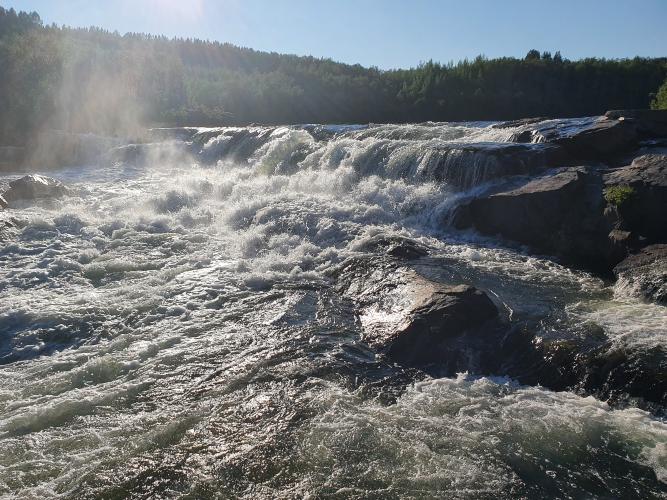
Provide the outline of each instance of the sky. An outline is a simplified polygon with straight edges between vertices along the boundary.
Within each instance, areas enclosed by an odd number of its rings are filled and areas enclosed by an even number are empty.
[[[553,52],[560,50],[564,57],[571,59],[593,56],[610,58],[667,56],[667,0],[305,0],[0,0],[0,6],[18,10],[37,11],[45,22],[79,27],[96,26],[119,32],[141,32],[221,41],[261,50],[329,58],[343,62],[387,69],[412,67],[430,59],[444,63],[483,55],[489,57],[510,56],[523,57],[530,48]]]

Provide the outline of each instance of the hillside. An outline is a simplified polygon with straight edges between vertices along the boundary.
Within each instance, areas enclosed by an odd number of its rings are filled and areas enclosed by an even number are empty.
[[[20,13],[0,7],[0,121],[0,144],[22,144],[30,134],[44,127],[113,134],[144,124],[205,125],[264,123],[337,123],[400,122],[511,119],[529,116],[552,116],[567,117],[599,114],[610,108],[647,108],[653,95],[667,75],[667,58],[610,60],[594,58],[574,61],[532,49],[525,58],[474,59],[444,65],[430,61],[412,69],[388,71],[338,63],[328,59],[261,52],[228,44],[191,39],[172,39],[141,34],[118,34],[95,28],[83,29],[43,25],[38,13]]]

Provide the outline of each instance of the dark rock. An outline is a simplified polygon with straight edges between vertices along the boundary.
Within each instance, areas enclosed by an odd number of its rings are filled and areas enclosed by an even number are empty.
[[[603,348],[596,350],[578,359],[580,369],[585,375],[579,385],[582,390],[607,400],[611,403],[625,403],[636,404],[648,410],[667,408],[667,354],[662,347],[656,346],[643,348],[622,346],[607,345]]]
[[[598,325],[588,323],[579,326],[575,331],[568,333],[563,332],[561,338],[542,338],[520,329],[511,330],[504,338],[502,345],[496,352],[496,356],[504,360],[497,372],[508,375],[527,385],[541,385],[557,391],[568,390],[595,396],[615,406],[636,406],[651,411],[663,411],[667,406],[667,353],[660,347],[623,345],[610,340]]]
[[[405,318],[394,332],[386,332],[383,338],[374,338],[375,347],[386,349],[388,356],[395,361],[406,363],[420,363],[436,361],[440,358],[438,348],[448,340],[477,329],[498,315],[498,310],[486,294],[468,285],[448,286],[422,279],[411,288],[410,304],[405,311]]]
[[[551,144],[480,143],[471,144],[451,144],[433,151],[429,165],[420,173],[427,179],[446,183],[456,188],[467,189],[489,181],[509,176],[536,174],[546,169],[569,164],[569,158],[561,147]]]
[[[1,195],[0,196],[0,209],[3,209],[8,208],[9,205],[6,199]]]
[[[61,182],[52,178],[34,174],[30,174],[15,180],[9,183],[9,188],[4,192],[3,196],[9,206],[13,206],[20,202],[58,198],[70,194],[70,190]]]
[[[584,160],[602,160],[634,150],[639,146],[637,131],[634,125],[626,120],[615,120],[603,118],[595,120],[589,118],[580,120],[551,120],[527,126],[513,135],[512,142],[550,143],[562,146],[569,154],[573,158]]]
[[[360,251],[369,252],[381,252],[398,259],[409,260],[419,258],[428,255],[428,250],[423,246],[411,239],[398,236],[389,236],[380,234],[372,237],[365,241],[355,249]]]
[[[654,138],[667,137],[667,110],[635,109],[633,110],[610,110],[604,115],[610,119],[623,119],[631,121],[636,127],[639,134],[644,137],[649,138]]]
[[[492,128],[499,129],[511,128],[533,124],[548,120],[548,117],[534,117],[532,118],[526,118],[508,121],[500,122],[493,125],[492,124]],[[516,142],[521,142],[520,140]]]
[[[622,283],[624,289],[655,302],[667,305],[667,245],[661,244],[644,247],[637,253],[629,256],[614,268],[614,273]]]
[[[484,327],[498,315],[498,310],[491,300],[482,292],[469,285],[451,286],[428,279],[411,269],[398,266],[395,261],[372,258],[349,259],[336,274],[339,290],[354,303],[362,330],[362,340],[372,348],[385,354],[393,361],[408,365],[420,365],[428,363],[448,364],[468,351],[473,343],[481,343],[480,350],[489,345],[497,330],[492,326]],[[472,339],[460,342],[467,335],[471,335]],[[467,364],[463,369],[471,367]]]
[[[473,226],[482,233],[501,236],[532,247],[540,252],[559,256],[576,265],[606,272],[625,256],[625,250],[609,238],[609,233],[616,227],[604,215],[604,200],[602,196],[602,179],[598,171],[583,167],[573,167],[558,170],[529,181],[517,188],[473,200],[459,208],[453,216],[453,225],[460,229]]]
[[[624,229],[631,231],[651,242],[660,242],[667,241],[667,155],[645,155],[637,158],[628,166],[616,170],[604,177],[606,189],[622,187],[629,187],[627,199],[616,207],[623,222]]]

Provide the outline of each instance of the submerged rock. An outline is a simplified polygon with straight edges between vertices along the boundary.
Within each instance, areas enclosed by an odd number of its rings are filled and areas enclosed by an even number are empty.
[[[629,256],[614,268],[614,273],[620,281],[618,287],[652,301],[667,305],[667,244],[657,244],[643,248],[637,253]]]
[[[614,228],[612,223],[604,218],[604,201],[602,195],[602,178],[596,170],[584,167],[572,167],[558,170],[528,181],[517,188],[474,199],[456,211],[453,218],[454,227],[461,228],[474,227],[484,234],[496,235],[528,245],[541,252],[560,256],[577,265],[597,269],[606,270],[624,257],[624,250],[617,247],[609,235]]]
[[[13,206],[18,203],[39,200],[59,198],[66,195],[70,194],[70,189],[65,186],[62,182],[52,178],[35,174],[30,174],[15,180],[9,183],[9,188],[4,192],[3,196],[9,206]]]

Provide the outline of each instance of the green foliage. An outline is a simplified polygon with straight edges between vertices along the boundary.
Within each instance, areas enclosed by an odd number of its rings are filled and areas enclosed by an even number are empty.
[[[655,97],[651,103],[651,109],[667,109],[667,81],[666,79],[658,90]]]
[[[632,187],[628,186],[612,186],[604,189],[604,197],[607,202],[618,207],[622,206],[631,199],[635,196],[636,192]]]
[[[569,117],[602,114],[608,109],[647,108],[650,95],[667,76],[667,59],[587,59],[571,62],[557,53],[530,51],[524,59],[479,57],[445,65],[430,61],[412,69],[385,71],[316,58],[260,52],[223,43],[138,34],[121,35],[95,28],[79,29],[43,25],[38,15],[0,9],[0,143],[19,144],[44,127],[78,132],[123,133],[139,124],[182,125],[237,125],[248,124],[408,122],[512,119],[533,116]]]

